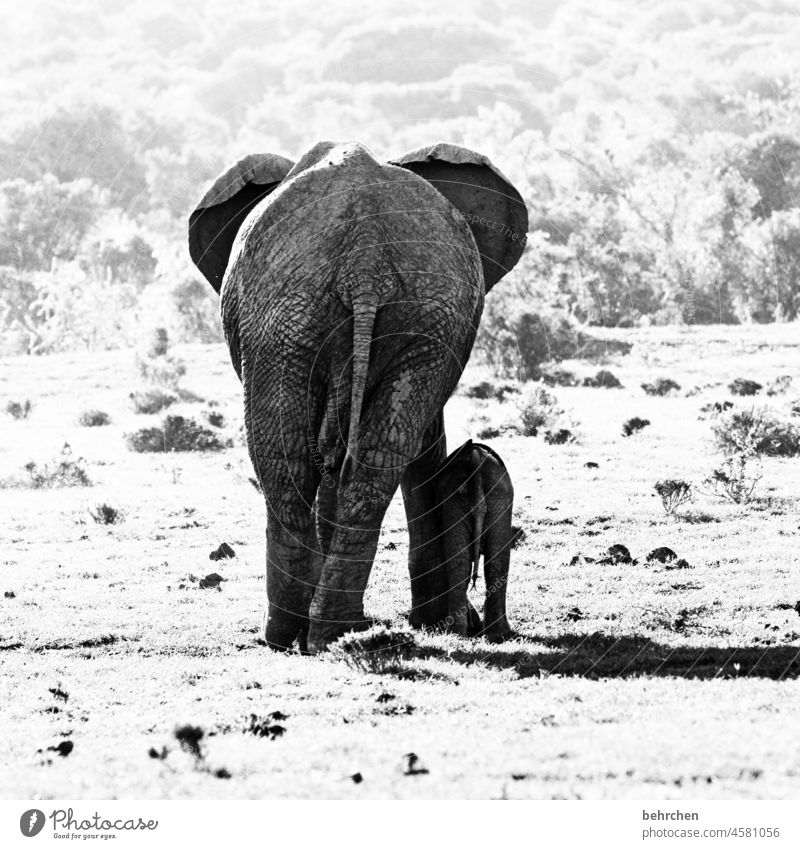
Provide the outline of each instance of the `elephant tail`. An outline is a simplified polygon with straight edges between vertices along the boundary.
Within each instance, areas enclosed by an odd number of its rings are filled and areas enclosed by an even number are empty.
[[[486,512],[486,506],[480,470],[476,470],[472,473],[471,492],[470,500],[473,512],[472,566],[472,584],[473,590],[477,581],[481,551],[481,539],[483,534],[484,520]]]
[[[377,308],[377,300],[353,297],[353,358],[350,418],[347,450],[340,477],[340,486],[344,486],[352,472],[352,467],[357,458],[360,419],[368,372],[371,344]]]

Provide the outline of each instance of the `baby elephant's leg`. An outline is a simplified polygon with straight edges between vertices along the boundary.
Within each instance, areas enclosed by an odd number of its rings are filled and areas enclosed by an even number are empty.
[[[510,504],[498,514],[492,515],[488,510],[484,555],[484,566],[486,589],[483,635],[492,642],[501,642],[512,637],[512,631],[507,619],[506,610],[506,593],[512,540],[511,519],[511,508]]]

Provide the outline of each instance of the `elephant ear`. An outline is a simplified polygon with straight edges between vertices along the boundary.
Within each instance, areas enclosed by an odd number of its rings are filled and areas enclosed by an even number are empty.
[[[486,156],[455,144],[438,143],[414,151],[389,162],[411,171],[428,181],[439,191],[465,216],[474,236],[482,261],[486,291],[490,290],[516,264],[524,249],[528,226],[528,213],[520,193]]]
[[[189,220],[189,252],[193,261],[215,290],[219,293],[235,237],[248,213],[278,186],[293,166],[293,162],[282,156],[268,153],[248,155],[237,162],[216,179],[191,214]]]

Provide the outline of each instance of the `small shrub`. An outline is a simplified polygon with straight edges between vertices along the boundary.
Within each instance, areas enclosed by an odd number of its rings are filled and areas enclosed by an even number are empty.
[[[624,437],[629,437],[650,425],[650,421],[639,417],[633,417],[625,422],[623,425],[622,432]]]
[[[79,416],[79,425],[86,427],[95,427],[106,426],[110,424],[110,417],[106,412],[94,409],[85,411]]]
[[[601,370],[593,377],[586,377],[583,381],[583,386],[597,388],[622,388],[621,382],[609,370]]]
[[[706,481],[716,495],[724,499],[737,504],[745,504],[749,502],[756,485],[762,476],[760,463],[751,471],[751,458],[741,452],[726,458],[722,465],[713,471]]]
[[[32,410],[32,405],[29,399],[27,399],[22,402],[14,401],[9,401],[6,406],[6,413],[13,418],[17,420],[24,420],[28,418]]]
[[[738,396],[751,396],[755,395],[763,388],[761,384],[748,379],[738,378],[729,384],[729,389],[732,394]]]
[[[701,418],[708,416],[716,416],[733,408],[733,402],[727,400],[720,402],[711,402],[704,405],[700,408]]]
[[[167,354],[162,356],[137,358],[137,366],[140,377],[147,382],[170,389],[176,390],[180,381],[186,373],[186,364],[180,359]]]
[[[131,393],[130,397],[133,403],[134,411],[138,414],[145,414],[149,415],[158,413],[177,402],[178,398],[174,393],[165,391],[158,388]]]
[[[692,499],[692,494],[691,485],[685,481],[681,480],[668,479],[657,482],[654,487],[661,500],[666,516],[672,516],[679,507]]]
[[[122,514],[117,509],[106,503],[98,504],[93,510],[90,510],[90,514],[96,523],[106,525],[116,524],[122,521]]]
[[[786,394],[792,386],[793,380],[792,375],[780,375],[768,384],[766,391],[767,396],[773,396]]]
[[[159,357],[166,356],[169,348],[169,336],[166,328],[162,327],[156,327],[153,331],[147,354],[148,358],[153,359]]]
[[[347,633],[334,644],[331,649],[332,655],[350,667],[363,672],[382,674],[399,671],[402,661],[410,657],[416,645],[414,635],[410,631],[403,629],[391,629],[384,625],[375,625],[365,631]]]
[[[575,387],[580,383],[574,372],[556,367],[546,367],[542,369],[541,376],[542,381],[549,386]]]
[[[543,439],[547,444],[554,445],[560,445],[575,441],[575,437],[569,429],[562,428],[555,431],[547,430]]]
[[[486,440],[498,438],[502,435],[502,431],[499,429],[492,426],[488,426],[476,432],[478,439],[486,439]]]
[[[208,423],[214,427],[219,428],[224,427],[225,421],[224,416],[221,412],[214,410],[207,410],[203,412],[203,416]]]
[[[157,452],[206,451],[222,451],[226,446],[216,433],[202,426],[192,419],[177,415],[167,415],[164,420],[161,427],[145,428],[126,435],[125,439],[129,449],[138,453]]]
[[[519,432],[525,436],[536,436],[541,427],[549,426],[553,427],[563,412],[559,407],[556,397],[538,384],[528,384],[515,401],[520,417]]]
[[[518,384],[512,383],[505,383],[498,387],[493,396],[500,402],[505,401],[507,396],[520,394],[521,390]]]
[[[24,468],[29,474],[29,486],[34,489],[43,489],[63,487],[84,487],[91,486],[91,482],[85,470],[83,458],[72,459],[70,446],[65,442],[61,458],[55,460],[48,464],[40,465],[32,461],[26,464]]]
[[[648,383],[642,384],[642,389],[649,395],[662,397],[674,392],[680,391],[680,385],[672,379],[666,378],[659,378],[652,383]]]
[[[494,396],[495,390],[493,384],[488,381],[482,381],[467,388],[464,393],[467,397],[482,400],[486,400]]]

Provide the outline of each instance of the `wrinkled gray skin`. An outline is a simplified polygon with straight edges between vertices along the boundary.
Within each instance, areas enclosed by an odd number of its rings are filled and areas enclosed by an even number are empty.
[[[448,614],[446,622],[449,630],[462,635],[473,635],[474,623],[470,621],[471,606],[466,598],[470,578],[476,582],[481,553],[484,558],[484,577],[486,588],[482,634],[494,642],[501,642],[513,635],[506,616],[506,592],[513,535],[512,527],[513,487],[504,463],[492,449],[469,440],[447,458],[434,481],[443,526],[442,545],[448,580]]]
[[[302,650],[320,651],[347,630],[364,626],[363,596],[375,554],[383,516],[398,486],[402,487],[409,525],[413,626],[438,625],[446,618],[447,577],[439,556],[440,525],[431,477],[446,455],[442,410],[469,359],[484,301],[484,257],[463,214],[429,182],[406,168],[379,163],[361,145],[320,143],[293,165],[280,157],[248,157],[220,178],[190,219],[190,249],[194,261],[221,295],[222,320],[233,364],[243,384],[248,447],[267,505],[267,613],[264,638],[271,647],[286,649],[298,640]]]

